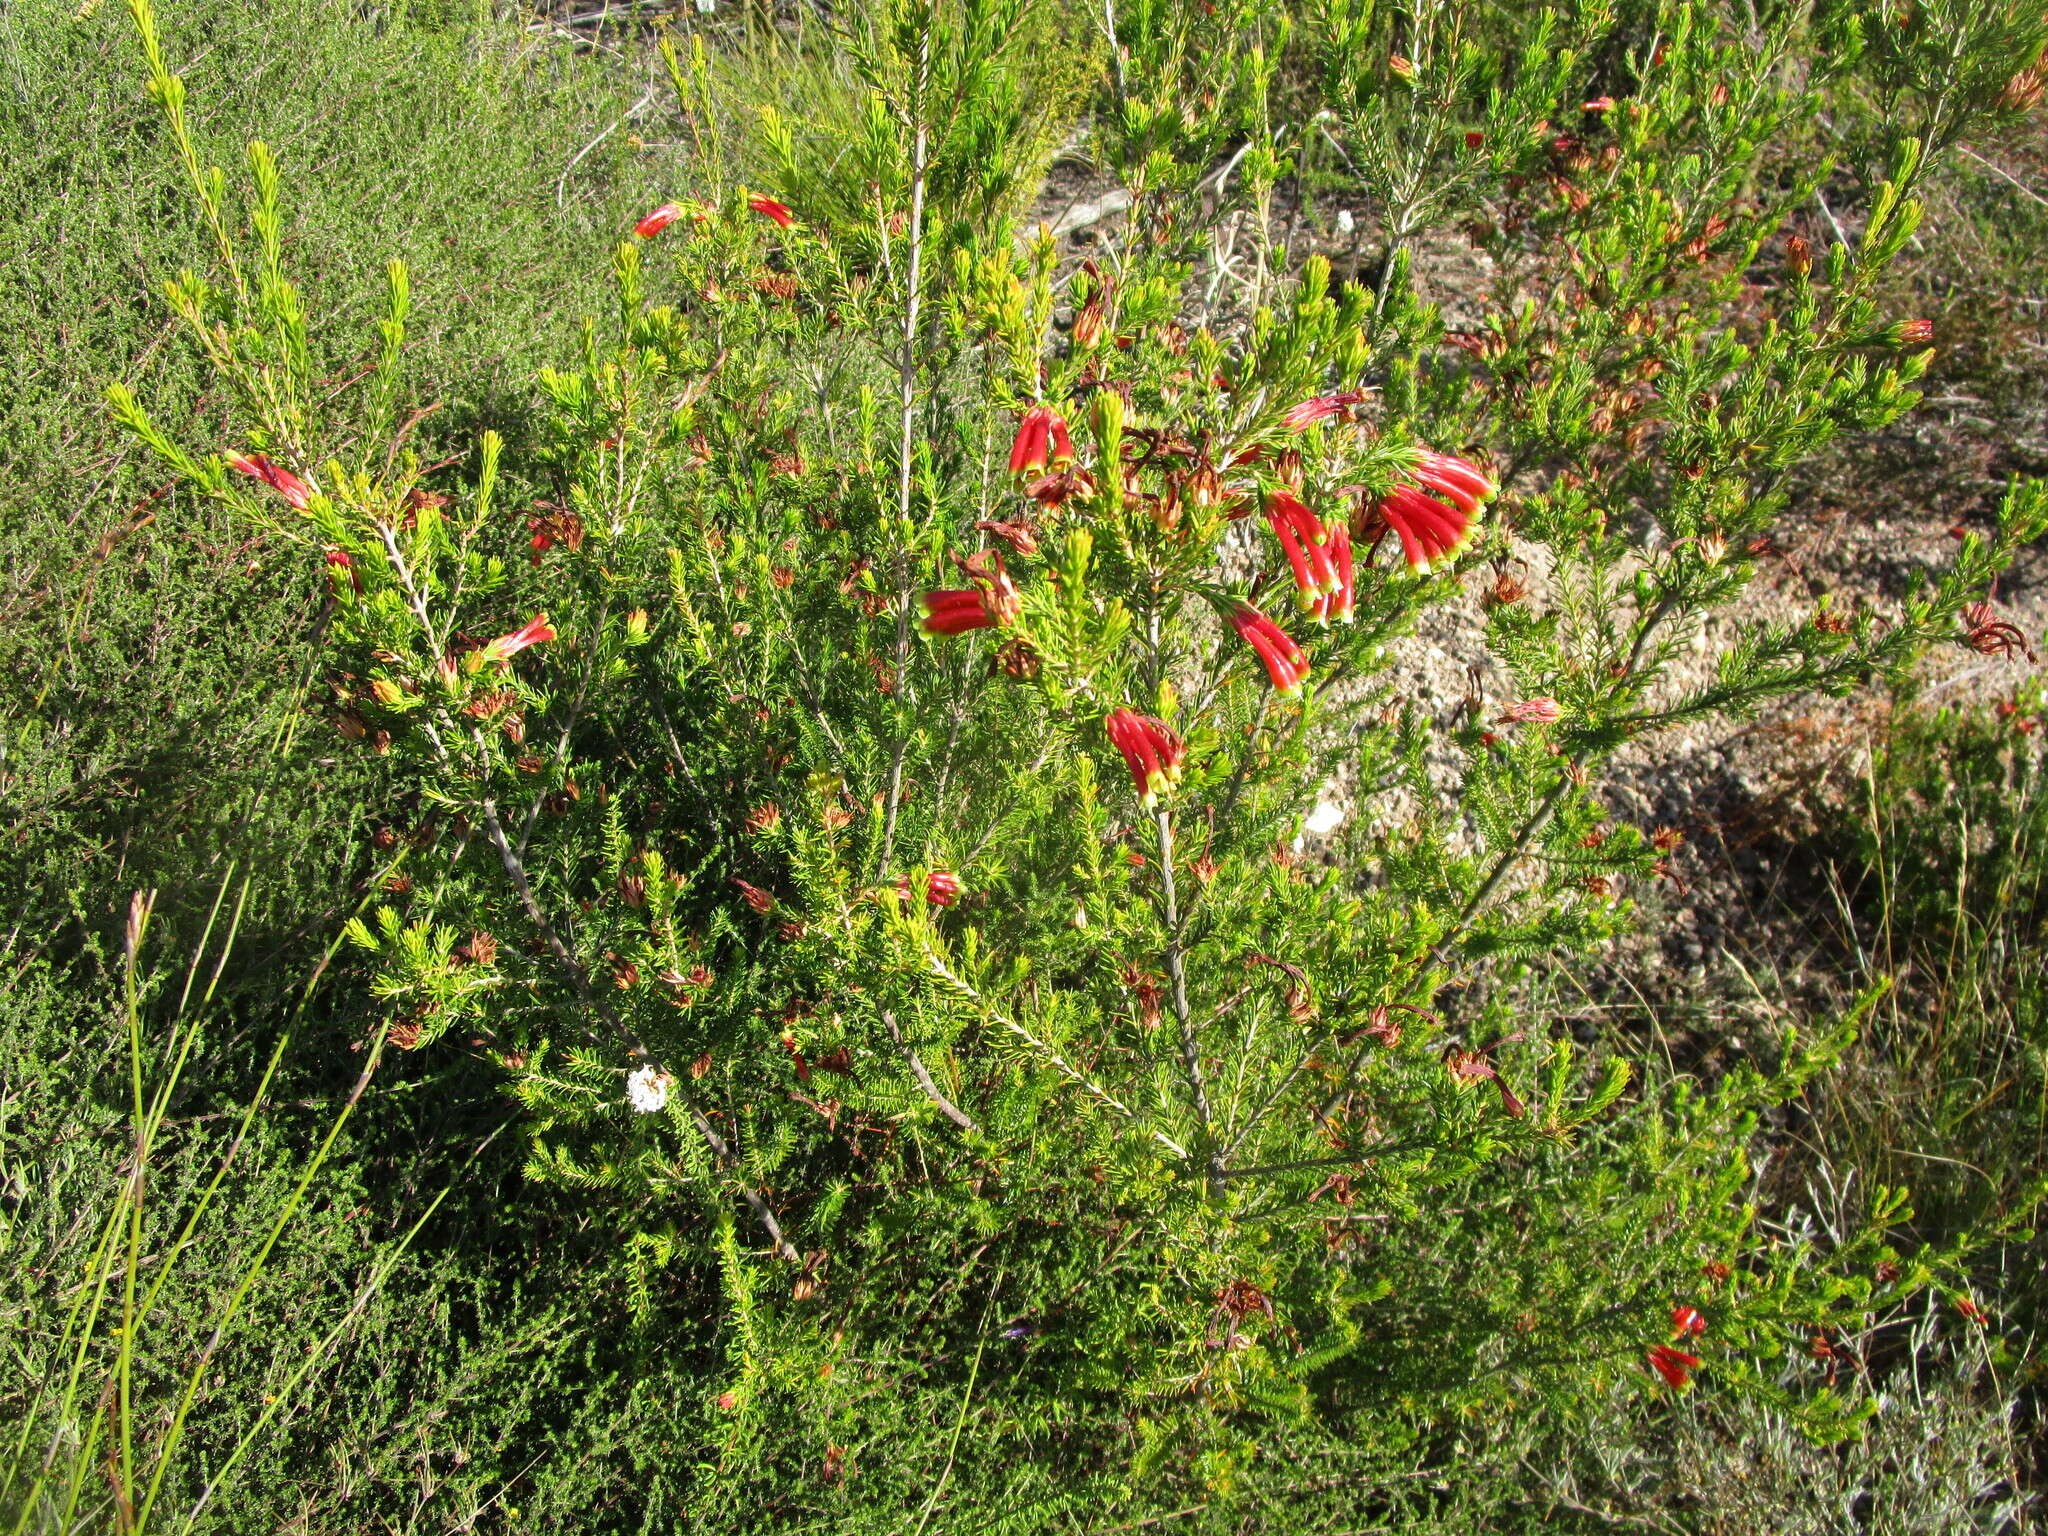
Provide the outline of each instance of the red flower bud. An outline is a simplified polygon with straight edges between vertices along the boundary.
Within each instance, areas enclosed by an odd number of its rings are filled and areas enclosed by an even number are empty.
[[[1707,1324],[1705,1316],[1696,1308],[1686,1304],[1673,1308],[1671,1319],[1674,1338],[1699,1337],[1706,1333]]]

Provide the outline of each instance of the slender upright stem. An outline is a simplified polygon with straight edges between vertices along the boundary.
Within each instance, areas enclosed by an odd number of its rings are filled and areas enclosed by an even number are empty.
[[[1154,812],[1157,835],[1170,1002],[1179,1031],[1183,1067],[1198,1125],[1200,1150],[1207,1162],[1207,1178],[1212,1198],[1220,1198],[1225,1188],[1221,1152],[1213,1132],[1213,1117],[1200,1055],[1198,1034],[1192,1020],[1185,973],[1183,924],[1177,897],[1171,812],[1161,807]]]
[[[899,534],[910,525],[917,388],[917,345],[921,316],[921,293],[924,210],[929,142],[924,100],[930,61],[930,27],[923,37],[910,103],[914,132],[908,269],[902,352],[899,364],[900,427],[898,493]],[[909,737],[907,725],[894,747],[887,789],[885,823],[876,879],[886,878],[893,855],[901,800],[902,777]],[[910,640],[911,592],[911,559],[907,547],[897,558],[898,593],[895,675],[897,690],[905,689]]]

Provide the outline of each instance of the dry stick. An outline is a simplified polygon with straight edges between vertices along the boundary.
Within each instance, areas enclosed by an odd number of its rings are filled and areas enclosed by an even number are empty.
[[[915,126],[906,303],[902,353],[899,365],[900,426],[898,492],[899,528],[908,528],[911,513],[912,466],[916,413],[916,344],[921,317],[923,223],[929,133],[924,117],[924,95],[928,81],[930,38],[928,29],[922,41],[911,103]],[[886,817],[876,879],[885,882],[892,862],[900,809],[903,770],[910,739],[907,724],[895,745],[886,793]],[[883,1013],[884,1021],[921,1088],[957,1126],[964,1130],[978,1130],[976,1123],[940,1092],[920,1056],[904,1042],[892,1014]],[[906,688],[910,644],[911,574],[908,551],[898,555],[898,599],[894,673],[899,690]]]
[[[563,940],[537,901],[519,854],[512,848],[492,798],[481,802],[485,829],[529,918],[571,980],[581,1001],[600,1015],[635,1054],[648,1054],[633,1032],[601,996],[590,987],[586,969]],[[772,1210],[752,1187],[741,1180],[739,1190],[781,1257],[794,1262],[801,1257],[785,1236]],[[734,1151],[696,1104],[683,1097],[691,1119],[719,1163],[735,1162]]]
[[[963,1130],[973,1132],[980,1130],[977,1123],[948,1098],[939,1088],[921,1059],[904,1041],[893,1012],[882,1010],[881,1018],[920,1087],[946,1117]]]

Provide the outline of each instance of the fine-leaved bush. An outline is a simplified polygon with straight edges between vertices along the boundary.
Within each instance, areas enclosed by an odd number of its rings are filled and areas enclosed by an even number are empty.
[[[539,385],[546,420],[523,442],[485,435],[460,463],[422,464],[405,350],[409,281],[398,265],[344,410],[314,369],[277,164],[252,144],[246,201],[191,151],[183,86],[130,0],[215,259],[165,290],[232,405],[224,438],[194,441],[117,387],[112,409],[181,481],[267,529],[328,587],[319,730],[381,768],[386,898],[347,932],[397,1049],[487,1054],[523,1108],[532,1177],[578,1187],[620,1227],[650,1288],[669,1265],[720,1276],[733,1445],[794,1403],[826,1430],[825,1484],[853,1475],[855,1403],[942,1358],[973,1388],[987,1351],[1079,1398],[1126,1403],[1131,1474],[1232,1483],[1270,1421],[1341,1433],[1357,1454],[1604,1393],[1683,1390],[1697,1371],[1839,1434],[1871,1406],[1803,1378],[1788,1349],[1956,1278],[1964,1247],[1895,1244],[1905,1192],[1880,1192],[1859,1231],[1790,1240],[1754,1219],[1755,1133],[1854,1033],[1786,1042],[1776,1064],[1634,1092],[1623,1053],[1584,1049],[1473,981],[1600,946],[1630,921],[1630,890],[1667,875],[1676,835],[1617,815],[1602,774],[1676,727],[1899,674],[1933,643],[1997,644],[1990,582],[2048,522],[2048,494],[2023,484],[1916,589],[1764,620],[1743,608],[1805,459],[1912,407],[1930,336],[1874,297],[1914,229],[1925,156],[2002,108],[1994,69],[2045,40],[2017,8],[1913,6],[1894,137],[1850,238],[1818,249],[1785,227],[1827,170],[1799,159],[1803,129],[1866,45],[1852,13],[1588,3],[1504,24],[1468,5],[1137,3],[1075,19],[1006,0],[897,0],[849,9],[822,46],[848,103],[843,142],[778,110],[722,120],[701,36],[666,51],[697,153],[612,258],[617,305]],[[1125,197],[1082,261],[1015,215],[1050,143],[1043,113],[1094,78],[1093,153]],[[1310,145],[1374,253],[1340,281],[1286,203]],[[1447,708],[1401,681],[1423,622],[1491,658]],[[1054,59],[1035,83],[1033,49],[1100,47],[1100,64]],[[1190,1466],[1174,1450],[1197,1419],[1218,1447]],[[1303,823],[1341,782],[1344,831]],[[1949,75],[1911,65],[1946,38]]]

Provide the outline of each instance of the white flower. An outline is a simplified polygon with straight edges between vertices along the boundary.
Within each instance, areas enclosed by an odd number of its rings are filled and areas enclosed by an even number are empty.
[[[631,1073],[627,1080],[627,1101],[635,1111],[643,1114],[660,1112],[665,1106],[669,1091],[675,1080],[672,1075],[649,1063]]]

